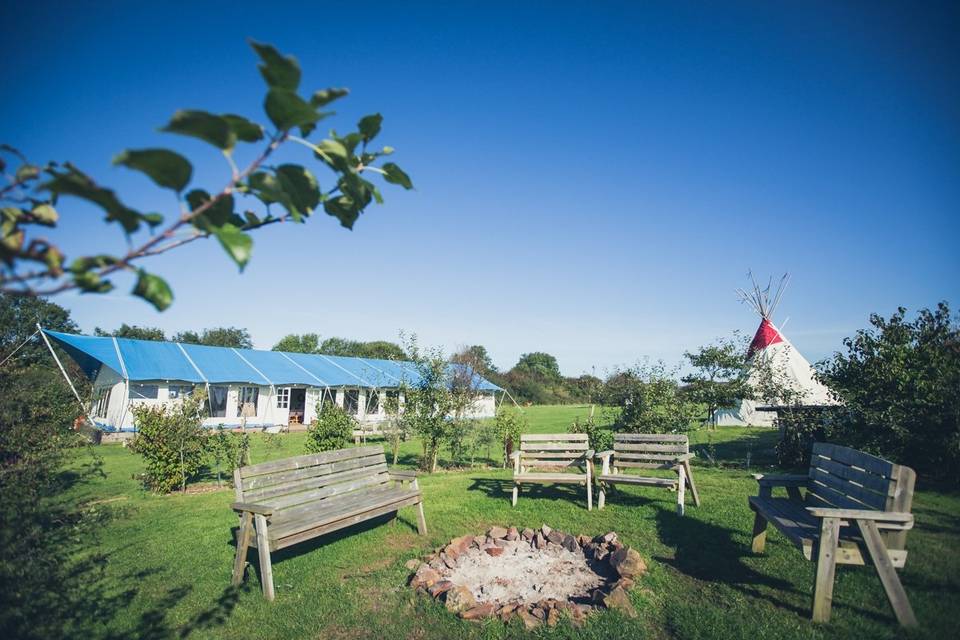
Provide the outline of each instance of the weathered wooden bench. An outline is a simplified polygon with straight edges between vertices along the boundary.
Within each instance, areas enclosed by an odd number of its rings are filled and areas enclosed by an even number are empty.
[[[772,524],[810,560],[816,561],[812,619],[817,622],[827,622],[830,616],[836,564],[863,565],[869,563],[874,566],[899,623],[904,626],[916,626],[916,619],[895,569],[904,567],[907,555],[905,545],[907,532],[913,525],[914,519],[910,513],[916,473],[911,469],[850,448],[818,442],[813,448],[808,475],[757,476],[760,487],[759,496],[749,498],[750,507],[755,513],[752,548],[755,553],[761,553],[765,546],[767,523]],[[773,487],[786,487],[788,498],[772,497]]]
[[[234,586],[242,583],[248,547],[257,547],[263,595],[268,600],[275,599],[270,552],[393,512],[405,506],[416,505],[418,509],[418,531],[422,536],[427,534],[422,498],[414,471],[388,471],[383,450],[381,446],[367,446],[300,456],[239,468],[234,473],[236,500],[232,507],[240,516],[233,580]]]
[[[592,510],[592,465],[593,451],[589,449],[587,434],[526,434],[521,436],[520,449],[511,454],[514,464],[512,506],[516,505],[521,485],[526,483],[545,484],[577,484],[586,486],[588,510]],[[535,472],[530,470],[538,468],[551,469],[551,472]],[[582,472],[563,471],[572,467],[580,468]]]
[[[606,485],[626,484],[635,485],[660,486],[677,492],[677,513],[683,516],[685,505],[685,488],[689,486],[695,506],[700,506],[700,501],[690,465],[690,459],[696,455],[689,452],[689,443],[686,435],[657,434],[615,434],[613,449],[596,454],[602,461],[601,471],[597,478],[600,484],[598,508],[603,509],[606,499]],[[658,477],[622,472],[628,468],[651,469],[670,469],[677,473],[678,478]]]

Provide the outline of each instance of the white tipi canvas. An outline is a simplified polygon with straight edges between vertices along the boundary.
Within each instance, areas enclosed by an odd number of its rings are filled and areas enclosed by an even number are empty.
[[[787,279],[785,275],[771,305],[768,288],[763,292],[755,285],[753,295],[743,294],[760,312],[761,322],[747,352],[747,360],[750,366],[749,381],[752,387],[756,385],[761,372],[771,372],[778,377],[778,382],[798,394],[800,405],[819,407],[837,404],[826,387],[816,379],[813,368],[807,360],[773,324],[769,318],[779,299]],[[718,410],[713,417],[714,424],[721,426],[773,426],[777,414],[772,411],[758,411],[760,404],[752,400],[743,400],[738,408]]]

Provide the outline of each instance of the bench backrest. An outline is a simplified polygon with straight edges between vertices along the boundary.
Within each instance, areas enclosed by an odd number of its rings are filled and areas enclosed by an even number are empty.
[[[563,467],[582,464],[584,455],[589,449],[588,438],[587,434],[572,434],[521,434],[520,451],[520,463],[522,467]]]
[[[654,469],[668,469],[676,466],[676,458],[689,452],[689,444],[687,435],[661,434],[615,434],[613,448],[615,452],[614,464],[617,468],[628,467]]]
[[[384,451],[381,446],[363,446],[289,458],[238,468],[234,475],[237,501],[268,504],[275,507],[277,514],[336,496],[371,488],[388,483],[389,479]]]

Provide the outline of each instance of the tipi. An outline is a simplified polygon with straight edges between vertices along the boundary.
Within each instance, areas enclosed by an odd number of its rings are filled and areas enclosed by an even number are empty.
[[[807,406],[828,406],[837,404],[826,387],[815,378],[813,367],[772,322],[771,318],[782,296],[790,275],[785,274],[774,289],[771,280],[763,290],[750,275],[753,288],[750,292],[739,289],[738,294],[742,301],[752,307],[761,316],[761,321],[747,352],[749,370],[748,379],[751,386],[756,388],[763,377],[774,377],[778,383],[797,395],[792,402]],[[714,424],[722,426],[773,426],[776,412],[757,410],[765,407],[763,402],[748,399],[742,401],[739,407],[717,411],[714,416]],[[770,399],[766,406],[782,403],[784,399]]]

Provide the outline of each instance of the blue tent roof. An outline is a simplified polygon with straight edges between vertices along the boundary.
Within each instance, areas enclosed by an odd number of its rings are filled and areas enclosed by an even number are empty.
[[[95,379],[103,366],[107,366],[122,378],[134,381],[172,380],[199,383],[235,383],[285,385],[293,384],[324,387],[343,387],[393,388],[403,384],[415,386],[420,379],[415,363],[374,359],[206,346],[192,344],[77,335],[44,330],[45,334],[57,342],[80,366],[90,379]],[[475,388],[484,391],[500,391],[500,387],[474,373]]]

